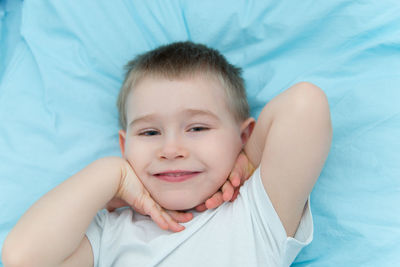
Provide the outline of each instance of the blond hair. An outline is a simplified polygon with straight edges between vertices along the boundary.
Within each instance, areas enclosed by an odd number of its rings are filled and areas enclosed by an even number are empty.
[[[228,107],[233,114],[237,122],[241,122],[248,118],[250,115],[243,78],[241,76],[241,69],[229,63],[222,54],[216,50],[203,45],[187,41],[173,43],[159,47],[143,54],[139,55],[125,66],[126,72],[125,78],[118,97],[117,103],[119,114],[119,122],[122,129],[127,130],[126,103],[128,95],[137,82],[143,77],[152,75],[164,77],[171,79],[178,78],[192,74],[204,73],[214,75],[221,83],[227,96]]]

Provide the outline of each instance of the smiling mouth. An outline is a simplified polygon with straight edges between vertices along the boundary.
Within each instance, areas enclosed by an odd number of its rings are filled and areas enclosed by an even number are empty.
[[[170,172],[166,172],[154,174],[155,177],[161,180],[169,182],[181,182],[194,178],[199,174],[202,172],[182,171],[172,171]]]

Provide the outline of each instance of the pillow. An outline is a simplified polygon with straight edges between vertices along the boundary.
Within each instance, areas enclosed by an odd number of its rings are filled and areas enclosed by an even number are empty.
[[[6,52],[0,88],[0,236],[0,246],[18,219],[38,198],[97,158],[112,155],[120,155],[118,141],[118,117],[115,102],[124,75],[123,68],[125,63],[139,53],[173,41],[188,40],[204,43],[219,50],[233,63],[243,68],[252,115],[257,117],[263,106],[276,95],[299,81],[310,81],[325,90],[330,105],[334,135],[329,157],[311,195],[311,207],[315,224],[314,241],[299,254],[293,266],[392,266],[400,261],[400,178],[400,90],[400,44],[399,19],[400,5],[395,1],[327,1],[316,5],[310,1],[268,1],[234,2],[226,0],[218,1],[40,1],[26,0],[21,4],[14,6],[21,16],[10,20],[3,6],[1,29],[10,41],[1,41],[1,50]]]
[[[3,75],[5,68],[8,64],[15,48],[17,43],[20,41],[21,37],[19,32],[21,16],[21,1],[0,1],[0,82]]]

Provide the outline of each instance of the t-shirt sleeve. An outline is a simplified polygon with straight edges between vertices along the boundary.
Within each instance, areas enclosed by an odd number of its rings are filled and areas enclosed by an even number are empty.
[[[273,251],[281,260],[283,266],[289,266],[303,247],[309,244],[313,238],[313,225],[309,198],[306,204],[303,213],[299,226],[294,237],[288,237],[277,213],[274,208],[268,195],[264,188],[261,178],[260,168],[257,168],[250,179],[244,184],[240,190],[240,192],[244,199],[247,199],[253,223],[253,227],[256,227],[265,240],[268,240],[269,246]]]
[[[94,267],[98,266],[99,259],[100,253],[101,237],[102,239],[103,230],[106,218],[106,214],[105,210],[100,210],[96,215],[89,226],[86,232],[86,235],[91,245],[93,253],[94,261]]]

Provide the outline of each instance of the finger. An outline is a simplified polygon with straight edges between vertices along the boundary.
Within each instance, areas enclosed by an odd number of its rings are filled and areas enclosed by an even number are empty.
[[[161,229],[168,230],[169,226],[168,222],[167,221],[162,214],[162,211],[160,206],[152,200],[151,199],[147,199],[147,200],[143,202],[143,210],[144,214],[149,215],[152,219]]]
[[[207,208],[205,204],[206,203],[203,203],[195,207],[195,210],[199,212],[203,212],[203,211],[207,210]]]
[[[186,228],[185,227],[179,224],[168,215],[155,201],[150,198],[147,198],[143,203],[143,207],[146,214],[150,215],[152,219],[161,229],[168,230],[168,229],[174,232],[178,232],[183,230]]]
[[[161,213],[164,219],[167,223],[168,225],[168,229],[174,232],[179,232],[185,229],[185,227],[179,224],[169,216],[169,214],[164,211]]]
[[[152,212],[149,214],[152,219],[160,228],[164,230],[168,230],[169,229],[169,225],[167,221],[164,217],[161,212]]]
[[[223,203],[223,201],[224,203],[222,194],[219,190],[219,192],[215,193],[212,197],[205,202],[206,207],[209,209],[213,209],[217,207]]]
[[[236,161],[233,169],[230,174],[229,179],[233,186],[238,187],[240,183],[240,173],[241,169],[240,158],[240,154]]]
[[[247,158],[246,157],[243,153],[240,153],[236,161],[234,168],[231,173],[230,178],[230,180],[233,186],[238,187],[240,186],[242,182],[246,180],[245,173],[244,171],[246,167]]]
[[[232,197],[234,192],[234,188],[231,183],[230,181],[226,181],[222,187],[222,193],[223,201],[229,201]]]
[[[236,188],[232,197],[230,201],[233,202],[237,197],[240,192],[239,188]]]
[[[116,209],[110,206],[108,206],[106,207],[107,211],[112,212]]]
[[[239,167],[235,167],[235,170],[232,171],[229,177],[229,180],[234,187],[238,187],[239,186],[241,182],[241,178],[239,174],[239,171],[236,169]]]
[[[192,218],[193,220],[193,214],[189,212],[182,212],[176,211],[166,210],[166,213],[174,220],[179,223],[184,223],[190,221]]]
[[[114,198],[112,200],[107,203],[106,208],[107,210],[111,212],[118,208],[126,206],[130,206],[125,201],[120,199]]]

